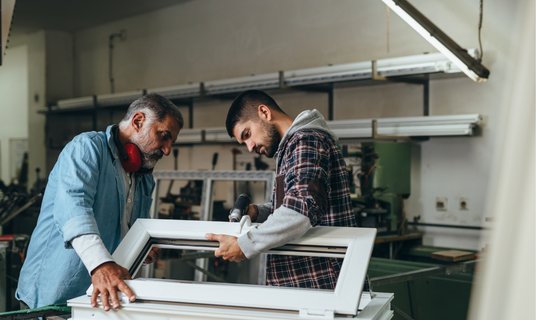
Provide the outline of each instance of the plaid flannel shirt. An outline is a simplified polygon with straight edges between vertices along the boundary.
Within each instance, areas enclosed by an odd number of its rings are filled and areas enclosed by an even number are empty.
[[[278,168],[272,201],[272,212],[281,205],[309,217],[312,226],[332,226],[355,227],[356,223],[352,210],[349,181],[347,168],[340,151],[329,134],[320,130],[304,129],[294,133],[280,149],[282,154],[278,158]],[[331,289],[335,287],[342,263],[342,259],[333,258],[269,255],[267,261],[267,284],[274,286],[301,287],[327,289]]]

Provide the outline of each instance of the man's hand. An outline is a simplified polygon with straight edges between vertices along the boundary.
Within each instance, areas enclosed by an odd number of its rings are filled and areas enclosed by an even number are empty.
[[[254,204],[250,204],[248,208],[248,210],[247,214],[250,216],[251,222],[255,222],[257,220],[258,216],[258,209],[256,205]]]
[[[91,303],[92,307],[98,307],[97,298],[100,293],[101,297],[101,301],[104,309],[106,311],[110,310],[110,305],[109,298],[111,298],[114,309],[118,309],[120,305],[117,293],[117,290],[119,290],[129,297],[129,301],[135,301],[136,297],[134,293],[123,280],[132,280],[128,270],[113,262],[108,262],[101,265],[94,270],[92,274],[93,292],[91,299]]]
[[[162,250],[161,248],[153,247],[146,258],[144,262],[146,264],[150,264],[155,262],[162,254]]]
[[[237,242],[237,237],[225,235],[208,233],[204,235],[206,239],[218,241],[220,244],[219,248],[215,252],[215,257],[223,257],[224,260],[228,260],[234,262],[239,262],[245,260],[246,258]]]

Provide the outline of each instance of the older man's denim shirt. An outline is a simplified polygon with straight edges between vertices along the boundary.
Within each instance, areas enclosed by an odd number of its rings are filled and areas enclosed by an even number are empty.
[[[99,234],[106,248],[112,254],[121,241],[121,225],[125,202],[124,186],[120,163],[111,134],[111,125],[106,132],[89,132],[78,135],[62,151],[50,175],[37,225],[32,235],[26,260],[21,271],[16,297],[25,302],[31,309],[56,303],[63,303],[67,300],[84,294],[91,283],[91,278],[82,262],[69,242],[79,236],[87,234]],[[149,218],[149,212],[152,201],[151,196],[155,185],[152,175],[137,176],[132,223],[138,218]]]

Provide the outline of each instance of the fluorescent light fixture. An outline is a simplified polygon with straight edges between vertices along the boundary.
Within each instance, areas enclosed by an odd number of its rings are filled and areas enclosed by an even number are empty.
[[[255,89],[262,90],[278,88],[279,86],[279,73],[271,73],[267,74],[255,75],[244,77],[204,82],[205,93],[210,95],[241,92],[246,90]]]
[[[120,93],[108,94],[97,95],[97,105],[101,107],[115,106],[124,105],[129,105],[135,100],[142,97],[143,93],[143,90],[138,90],[134,91]]]
[[[417,117],[381,118],[377,119],[377,132],[379,135],[404,137],[411,136],[469,136],[473,134],[473,129],[481,122],[481,116],[477,114],[469,114],[467,115],[429,116]],[[372,119],[359,119],[357,120],[343,120],[327,121],[328,124],[332,131],[341,139],[361,138],[372,138]]]
[[[197,97],[200,95],[200,83],[193,83],[189,84],[176,86],[172,86],[160,88],[147,89],[147,93],[156,93],[169,99],[181,99]]]
[[[85,97],[70,99],[58,100],[57,105],[58,109],[65,109],[92,108],[94,103],[94,97],[92,96],[87,96],[89,97]]]
[[[372,68],[370,60],[365,62],[352,63],[320,67],[288,71],[284,71],[284,80],[286,85],[293,86],[327,83],[345,81],[372,79]],[[441,53],[433,53],[402,57],[377,60],[378,73],[382,76],[405,76],[419,74],[439,73],[437,72],[450,73],[460,72],[462,71]]]
[[[482,65],[479,61],[470,56],[466,50],[462,48],[436,26],[421,13],[405,0],[382,0],[385,4],[397,14],[426,40],[442,53],[458,67],[463,72],[470,78],[477,82],[485,82],[489,76],[489,70]]]

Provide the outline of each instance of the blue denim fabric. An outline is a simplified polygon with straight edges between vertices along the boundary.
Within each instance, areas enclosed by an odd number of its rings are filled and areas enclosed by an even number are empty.
[[[106,248],[112,254],[121,241],[121,222],[125,201],[124,188],[120,162],[112,139],[110,125],[105,132],[89,132],[78,135],[62,151],[49,177],[37,225],[32,235],[26,260],[22,268],[16,294],[17,299],[24,301],[31,309],[57,303],[63,303],[67,300],[84,294],[91,283],[91,277],[69,242],[77,236],[88,234],[99,234]],[[152,175],[138,176],[132,218],[132,224],[138,218],[149,218],[149,212],[152,201],[151,197],[155,184]]]

